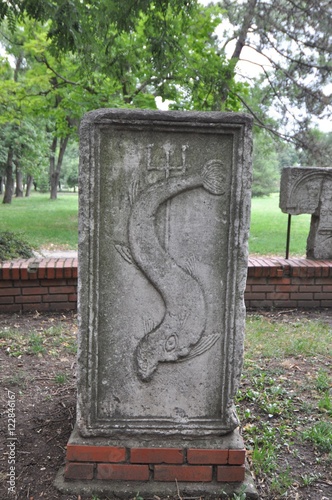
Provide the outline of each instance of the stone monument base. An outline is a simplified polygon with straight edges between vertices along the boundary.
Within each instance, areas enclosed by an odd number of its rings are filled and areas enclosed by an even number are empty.
[[[252,479],[245,466],[245,451],[243,441],[237,429],[227,435],[196,440],[188,440],[136,439],[82,438],[75,428],[67,444],[66,466],[59,471],[54,485],[62,492],[68,494],[95,494],[111,496],[118,498],[131,498],[137,494],[144,498],[155,495],[161,497],[181,495],[188,496],[204,496],[204,498],[226,497],[234,493],[245,492],[248,498],[258,498]]]

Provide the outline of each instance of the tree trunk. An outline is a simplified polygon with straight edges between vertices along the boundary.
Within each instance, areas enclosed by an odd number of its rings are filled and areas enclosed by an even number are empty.
[[[25,197],[29,197],[30,195],[33,183],[33,178],[32,176],[28,174],[27,179],[27,183],[26,188]]]
[[[238,34],[235,48],[233,53],[230,59],[236,63],[240,56],[243,48],[245,44],[249,29],[251,26],[255,12],[256,6],[257,4],[257,0],[249,0],[247,4],[247,8],[246,13],[243,19],[243,22]]]
[[[56,175],[56,168],[55,163],[56,165],[55,159],[57,144],[57,137],[53,137],[52,144],[51,144],[50,165],[50,172],[49,170],[50,178],[50,198],[52,199],[56,199],[57,197],[57,189],[58,179]]]
[[[3,192],[3,178],[4,177],[0,176],[0,193],[2,196]]]
[[[8,151],[6,167],[6,178],[5,191],[3,201],[3,203],[8,204],[10,204],[12,200],[13,190],[14,185],[13,172],[13,151],[12,147],[9,147]]]
[[[50,164],[50,199],[57,199],[57,190],[59,183],[60,175],[64,154],[69,140],[69,136],[60,139],[59,152],[56,160],[56,152],[58,139],[54,136],[51,147]]]
[[[15,171],[16,181],[16,186],[15,193],[16,197],[23,197],[23,176],[22,172],[19,167],[19,163],[16,161],[14,162],[16,167]]]
[[[51,174],[50,179],[50,198],[53,199],[57,199],[58,184],[59,174],[57,171],[55,171]]]

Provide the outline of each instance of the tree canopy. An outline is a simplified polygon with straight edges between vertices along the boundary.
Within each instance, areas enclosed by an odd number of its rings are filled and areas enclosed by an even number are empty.
[[[332,34],[330,21],[332,12],[330,0],[266,0],[249,0],[242,2],[224,0],[218,3],[226,10],[232,27],[224,44],[235,39],[235,47],[231,58],[237,62],[243,55],[244,49],[249,47],[258,55],[264,55],[265,63],[258,62],[262,72],[260,82],[262,104],[266,99],[277,113],[276,117],[278,133],[294,140],[298,146],[310,149],[312,144],[307,135],[309,129],[313,127],[313,118],[326,119],[331,118],[332,106],[331,82],[332,62]],[[254,111],[246,100],[242,99],[244,106],[253,113],[258,123],[264,127],[264,118]]]
[[[328,93],[331,75],[331,30],[329,20],[330,0],[248,0],[244,1],[222,0],[215,5],[203,6],[196,0],[122,0],[0,0],[0,41],[8,56],[0,61],[0,83],[4,113],[1,120],[3,124],[19,127],[22,121],[42,124],[49,147],[49,168],[54,198],[64,155],[70,137],[76,133],[77,125],[84,112],[101,107],[127,107],[156,108],[155,96],[170,100],[172,109],[247,111],[254,116],[255,124],[278,137],[292,141],[302,152],[302,157],[315,158],[318,165],[322,164],[322,136],[314,131],[315,118],[327,118],[331,112],[331,97]],[[260,75],[254,80],[239,79],[239,62],[244,56],[247,47],[264,56],[264,63],[257,61],[261,68]],[[229,23],[222,36],[217,37],[215,29],[227,19]],[[263,148],[263,135],[255,141],[259,148]],[[3,151],[2,162],[6,163],[7,154]],[[231,42],[234,50],[228,52]]]

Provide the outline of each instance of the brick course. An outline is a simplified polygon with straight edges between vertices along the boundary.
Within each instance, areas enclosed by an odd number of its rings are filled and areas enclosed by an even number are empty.
[[[124,462],[126,458],[126,451],[124,447],[101,446],[79,445],[67,444],[67,460],[75,462],[79,461],[84,462]]]
[[[234,466],[221,466],[217,467],[217,481],[222,482],[243,482],[245,477],[245,466],[243,465],[236,465]]]
[[[108,480],[141,481],[145,481],[149,479],[149,469],[148,465],[136,465],[124,464],[126,465],[118,464],[110,464],[105,463],[97,465],[97,479],[104,480]]]
[[[184,465],[156,465],[154,471],[154,480],[156,481],[175,482],[173,481],[186,482],[212,482],[212,466]]]
[[[187,454],[187,460],[189,464],[227,464],[229,454],[229,450],[222,450],[200,449],[188,449]]]
[[[130,452],[130,463],[142,463],[159,464],[163,463],[174,464],[182,464],[184,460],[183,450],[174,448],[133,448]]]

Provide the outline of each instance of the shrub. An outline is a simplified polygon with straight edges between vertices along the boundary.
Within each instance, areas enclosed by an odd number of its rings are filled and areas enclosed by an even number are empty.
[[[30,245],[22,238],[20,234],[16,234],[11,232],[0,232],[0,261],[10,260],[17,258],[29,258],[33,256],[33,251]]]

